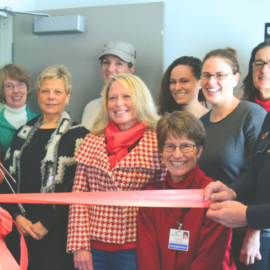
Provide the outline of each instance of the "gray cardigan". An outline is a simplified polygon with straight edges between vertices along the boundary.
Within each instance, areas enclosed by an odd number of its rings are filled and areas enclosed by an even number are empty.
[[[219,180],[225,184],[228,185],[234,181],[239,174],[239,170],[248,154],[252,152],[261,129],[264,118],[265,118],[266,112],[263,108],[256,104],[246,101],[241,101],[237,107],[230,114],[220,121],[215,123],[210,123],[210,115],[211,111],[200,118],[203,123],[206,130],[206,145],[198,162],[201,170],[209,177],[215,180]]]

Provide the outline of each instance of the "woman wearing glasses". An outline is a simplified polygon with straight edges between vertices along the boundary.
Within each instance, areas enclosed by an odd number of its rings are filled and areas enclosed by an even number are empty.
[[[202,105],[199,101],[206,101],[200,90],[201,88],[201,60],[197,58],[193,57],[184,56],[175,60],[168,68],[165,73],[163,77],[160,94],[159,101],[159,113],[163,115],[166,111],[170,113],[174,111],[187,111],[199,118],[208,112],[209,110]]]
[[[31,84],[28,72],[25,68],[17,64],[9,64],[0,69],[0,101],[5,105],[4,109],[0,112],[0,131],[1,151],[1,155],[0,157],[3,162],[6,152],[17,129],[33,118],[38,115],[28,110],[25,104],[26,100],[31,94]]]
[[[264,108],[268,113],[270,110],[270,41],[266,42],[263,42],[254,48],[251,54],[251,58],[250,58],[248,75],[246,77],[243,82],[243,88],[244,92],[243,99],[255,102]]]
[[[249,70],[247,75],[243,82],[243,88],[244,92],[243,99],[259,104],[261,106],[268,112],[270,111],[270,42],[268,41],[259,44],[252,50],[251,57],[249,63]],[[250,265],[249,269],[267,269],[269,257],[268,255],[270,251],[270,238],[268,237],[270,233],[270,229],[256,230],[249,229],[247,234],[245,240],[242,250],[244,253],[246,263],[255,261],[254,257],[257,258],[261,256],[262,257],[261,261],[256,261],[253,268]],[[254,238],[257,240],[255,245],[250,243],[254,243]]]
[[[139,270],[157,269],[164,270],[188,270],[195,269],[228,270],[236,269],[233,261],[230,255],[230,246],[232,231],[228,228],[215,222],[206,216],[207,209],[201,208],[162,208],[156,207],[150,208],[144,207],[140,209],[138,217],[138,232],[137,249]],[[155,183],[148,186],[146,190],[195,189],[203,189],[209,183],[214,181],[205,175],[199,168],[197,161],[203,150],[205,143],[205,131],[201,121],[190,113],[176,111],[171,114],[167,113],[158,121],[157,130],[158,147],[162,153],[163,161],[168,170],[165,181]],[[174,243],[168,239],[174,235],[178,235],[178,240]]]
[[[230,50],[225,50],[220,49],[209,52],[204,58],[202,68],[202,90],[207,100],[212,106],[212,110],[201,118],[206,130],[206,146],[199,161],[200,169],[207,175],[215,180],[219,180],[228,185],[235,181],[239,173],[239,170],[248,154],[252,151],[262,126],[263,121],[266,114],[265,110],[258,105],[247,101],[241,101],[234,97],[233,91],[237,84],[240,76],[239,66],[236,58]],[[234,231],[232,245],[234,258],[238,269],[243,269],[244,265],[238,261],[240,251],[245,233],[245,229],[238,231]],[[243,261],[242,256],[239,260]]]

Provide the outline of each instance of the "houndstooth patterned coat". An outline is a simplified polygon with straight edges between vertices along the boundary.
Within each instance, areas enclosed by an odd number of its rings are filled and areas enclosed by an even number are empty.
[[[108,154],[105,149],[105,134],[97,136],[90,134],[87,135],[79,151],[75,157],[78,162],[73,188],[73,192],[82,192],[117,191],[140,190],[145,188],[147,184],[163,180],[167,171],[162,161],[162,156],[157,147],[156,133],[147,129],[142,138],[135,148],[112,169],[110,167]],[[90,249],[90,239],[108,243],[122,244],[130,242],[136,242],[136,236],[137,214],[138,208],[134,207],[102,206],[71,205],[69,215],[67,251],[79,249]]]

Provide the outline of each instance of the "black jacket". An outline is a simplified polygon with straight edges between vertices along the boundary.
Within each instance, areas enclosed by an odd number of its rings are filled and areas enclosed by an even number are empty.
[[[246,214],[248,225],[252,228],[257,230],[270,228],[270,111],[264,121],[262,129],[258,137],[256,145],[252,153],[248,156],[240,170],[240,173],[236,181],[229,186],[231,188],[237,193],[237,200],[243,203],[253,202],[252,206],[248,206]]]

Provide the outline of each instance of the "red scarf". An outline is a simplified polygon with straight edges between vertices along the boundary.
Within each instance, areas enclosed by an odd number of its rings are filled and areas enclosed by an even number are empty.
[[[140,123],[136,123],[133,127],[129,129],[124,131],[120,131],[117,125],[112,121],[111,120],[105,130],[106,137],[107,141],[107,145],[105,148],[110,155],[109,158],[111,168],[114,168],[116,164],[122,160],[128,153],[129,148],[133,146],[143,135],[145,131],[146,127],[146,126]]]
[[[201,178],[200,172],[198,175],[199,170],[199,166],[200,165],[196,164],[195,168],[190,171],[187,175],[182,181],[178,183],[174,183],[171,178],[169,171],[167,172],[166,179],[164,182],[165,186],[164,185],[165,189],[190,189],[192,186],[192,189],[195,189],[199,187],[200,183],[200,181],[197,182],[199,183],[194,183],[194,181],[197,176]],[[194,184],[194,187],[193,185]]]
[[[260,93],[256,91],[255,98],[255,102],[266,110],[266,112],[269,112],[270,110],[270,99],[266,100],[261,100],[259,94]]]

